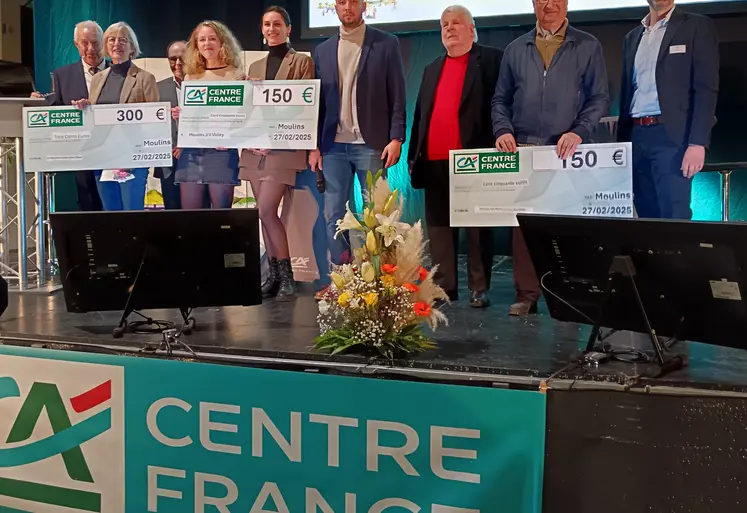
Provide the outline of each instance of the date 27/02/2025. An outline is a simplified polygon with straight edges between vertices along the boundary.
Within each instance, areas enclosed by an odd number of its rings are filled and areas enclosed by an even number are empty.
[[[605,205],[598,205],[594,206],[581,206],[581,215],[588,216],[620,216],[633,215],[632,206],[626,205],[619,205],[615,206]]]

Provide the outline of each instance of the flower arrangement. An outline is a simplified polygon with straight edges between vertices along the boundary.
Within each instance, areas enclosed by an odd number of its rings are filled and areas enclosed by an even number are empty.
[[[333,354],[355,349],[378,353],[392,360],[396,355],[419,352],[436,346],[422,330],[426,324],[435,330],[439,324],[446,323],[446,316],[433,306],[435,301],[448,299],[447,294],[432,281],[435,268],[429,270],[423,267],[422,260],[425,244],[420,220],[412,226],[400,221],[403,202],[397,190],[391,191],[380,170],[375,177],[369,171],[367,178],[363,214],[354,214],[347,204],[345,217],[337,222],[336,237],[345,232],[356,231],[364,235],[365,245],[354,250],[352,262],[338,267],[330,274],[332,285],[320,302],[318,319],[321,335],[315,339],[315,349],[328,350]]]

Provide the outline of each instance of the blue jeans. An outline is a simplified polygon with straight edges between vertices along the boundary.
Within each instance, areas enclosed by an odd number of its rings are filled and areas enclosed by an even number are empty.
[[[128,170],[135,178],[123,183],[112,181],[100,181],[102,171],[95,171],[97,188],[105,211],[140,210],[144,209],[145,196],[148,173],[147,167]]]
[[[322,288],[330,285],[330,278],[327,272],[329,266],[327,258],[327,250],[326,223],[322,216],[319,215],[313,229],[313,244],[315,256],[320,276],[317,287]],[[316,185],[316,173],[307,168],[302,172],[297,174],[295,189],[307,189],[311,191],[318,203],[320,213],[324,204],[324,199],[322,194],[318,192]]]
[[[692,219],[692,211],[690,207],[692,180],[682,176],[681,166],[686,147],[672,142],[663,124],[648,127],[634,126],[632,133],[633,157],[633,181],[634,201],[638,218]]]
[[[325,181],[324,212],[326,224],[327,240],[330,252],[330,259],[333,264],[340,265],[346,252],[352,258],[349,239],[346,234],[333,238],[337,229],[336,222],[345,216],[345,203],[351,199],[351,194],[353,190],[353,176],[357,175],[361,188],[365,190],[366,176],[368,170],[375,174],[383,167],[381,152],[371,149],[364,145],[335,143],[329,151],[322,155],[323,163],[323,172]]]

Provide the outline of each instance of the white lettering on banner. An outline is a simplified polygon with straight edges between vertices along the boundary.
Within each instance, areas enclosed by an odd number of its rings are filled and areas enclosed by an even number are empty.
[[[443,463],[443,457],[459,458],[477,460],[477,450],[447,448],[443,446],[444,436],[477,439],[481,438],[479,430],[448,427],[432,426],[430,443],[431,469],[435,475],[444,479],[480,484],[480,475],[472,473],[451,471],[444,468]]]
[[[480,510],[461,508],[456,507],[433,504],[432,506],[431,513],[480,513]]]
[[[375,472],[378,472],[379,460],[379,455],[387,455],[392,457],[399,465],[406,474],[413,476],[418,476],[420,475],[414,468],[411,463],[407,460],[406,456],[412,453],[418,448],[419,442],[419,438],[417,432],[411,427],[402,423],[382,421],[367,421],[367,470]],[[385,447],[379,445],[379,430],[394,431],[404,434],[406,438],[405,444],[401,447]]]
[[[301,414],[298,412],[290,412],[290,432],[290,443],[284,438],[282,434],[262,408],[252,408],[252,455],[256,457],[262,457],[263,453],[263,427],[266,429],[289,460],[295,462],[301,462]]]
[[[418,513],[421,508],[417,505],[405,499],[397,498],[386,498],[388,499],[383,499],[375,503],[368,511],[368,513],[381,513],[386,509],[392,507],[406,508],[413,513]]]
[[[251,508],[250,513],[290,513],[286,503],[276,483],[266,482],[262,488]],[[264,507],[269,497],[271,497],[277,509],[275,510],[266,510]]]
[[[199,433],[200,431],[200,441],[203,447],[210,451],[241,455],[241,447],[233,445],[219,444],[211,441],[210,436],[210,431],[217,431],[231,433],[238,433],[238,426],[234,424],[228,424],[210,421],[210,412],[216,412],[223,413],[240,414],[240,407],[236,405],[229,405],[214,403],[201,403],[199,408],[200,412]]]
[[[195,475],[195,513],[205,513],[205,505],[215,506],[219,513],[231,513],[228,506],[234,503],[238,498],[238,489],[235,483],[230,479],[223,476],[196,472]],[[206,497],[204,487],[206,482],[221,484],[226,488],[226,496],[221,498],[213,497]]]
[[[161,432],[158,426],[157,417],[159,412],[164,408],[169,406],[180,408],[186,412],[191,411],[191,405],[181,399],[173,398],[163,398],[152,403],[147,412],[146,417],[146,423],[150,433],[159,442],[169,447],[184,447],[192,444],[192,439],[188,435],[182,438],[178,439],[168,437]]]
[[[306,510],[305,508],[306,513],[317,513],[317,509],[321,510],[321,513],[335,513],[329,504],[316,488],[306,488]],[[356,494],[349,493],[345,493],[345,513],[356,513]]]
[[[180,500],[182,499],[182,492],[158,487],[158,476],[165,476],[179,478],[186,478],[186,471],[182,470],[166,468],[154,466],[148,466],[148,511],[151,513],[157,513],[158,497],[163,497]]]
[[[194,513],[204,513],[216,510],[220,513],[231,513],[229,507],[239,499],[239,490],[235,482],[227,477],[206,473],[194,472]],[[148,466],[148,513],[158,513],[158,497],[171,500],[183,500],[182,491],[157,486],[159,476],[182,479],[186,478],[186,470]],[[269,481],[264,483],[254,499],[249,513],[290,513],[287,503],[278,485]],[[305,487],[305,513],[358,513],[357,494],[348,492],[344,492],[344,512],[333,510],[328,501],[317,488]],[[378,500],[368,510],[364,506],[360,513],[382,513],[390,508],[401,508],[417,513],[422,509],[419,505],[400,497],[389,497]],[[431,504],[429,513],[480,513],[480,510],[436,504]],[[221,484],[227,491],[223,497],[213,497],[205,496],[206,483]],[[274,509],[266,509],[274,504]],[[186,508],[179,511],[188,511]]]
[[[302,463],[302,439],[303,415],[299,412],[289,412],[289,432],[284,434],[263,408],[255,407],[251,408],[251,426],[240,431],[239,426],[246,421],[238,405],[200,402],[198,406],[198,424],[199,442],[205,450],[226,454],[241,455],[250,449],[252,457],[261,458],[265,456],[264,446],[265,430],[289,461]],[[419,433],[412,427],[403,423],[378,420],[366,420],[366,471],[379,472],[381,456],[390,456],[407,476],[421,476],[407,457],[420,448]],[[430,470],[434,476],[444,480],[477,484],[481,483],[481,474],[447,469],[444,459],[478,460],[478,451],[472,449],[447,447],[446,437],[479,440],[481,435],[479,430],[444,426],[430,426],[428,447]],[[178,421],[169,425],[187,426],[191,424],[183,415],[192,411],[192,405],[180,399],[168,397],[153,402],[147,410],[146,419],[147,428],[154,439],[167,447],[180,448],[193,444],[194,433],[180,432],[181,438],[174,437],[178,433],[165,434],[159,424],[164,415],[173,415]],[[342,427],[358,429],[361,425],[360,419],[349,417],[309,413],[307,419],[310,424],[326,425],[328,446],[326,465],[338,469],[341,465],[341,454],[345,454],[341,432]],[[401,446],[385,446],[380,443],[381,431],[400,433],[405,439]],[[236,434],[231,444],[214,442],[214,432]],[[214,417],[215,413],[237,415],[234,422],[217,422]]]
[[[339,436],[340,426],[358,427],[358,420],[353,418],[346,417],[332,416],[317,414],[309,414],[309,421],[313,423],[328,424],[328,467],[339,467]]]

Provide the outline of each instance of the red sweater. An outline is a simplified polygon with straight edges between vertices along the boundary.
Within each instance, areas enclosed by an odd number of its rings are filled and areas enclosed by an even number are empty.
[[[436,91],[433,110],[430,122],[427,143],[428,160],[449,160],[449,150],[463,149],[460,135],[459,116],[459,110],[469,57],[469,53],[456,58],[446,57]]]

